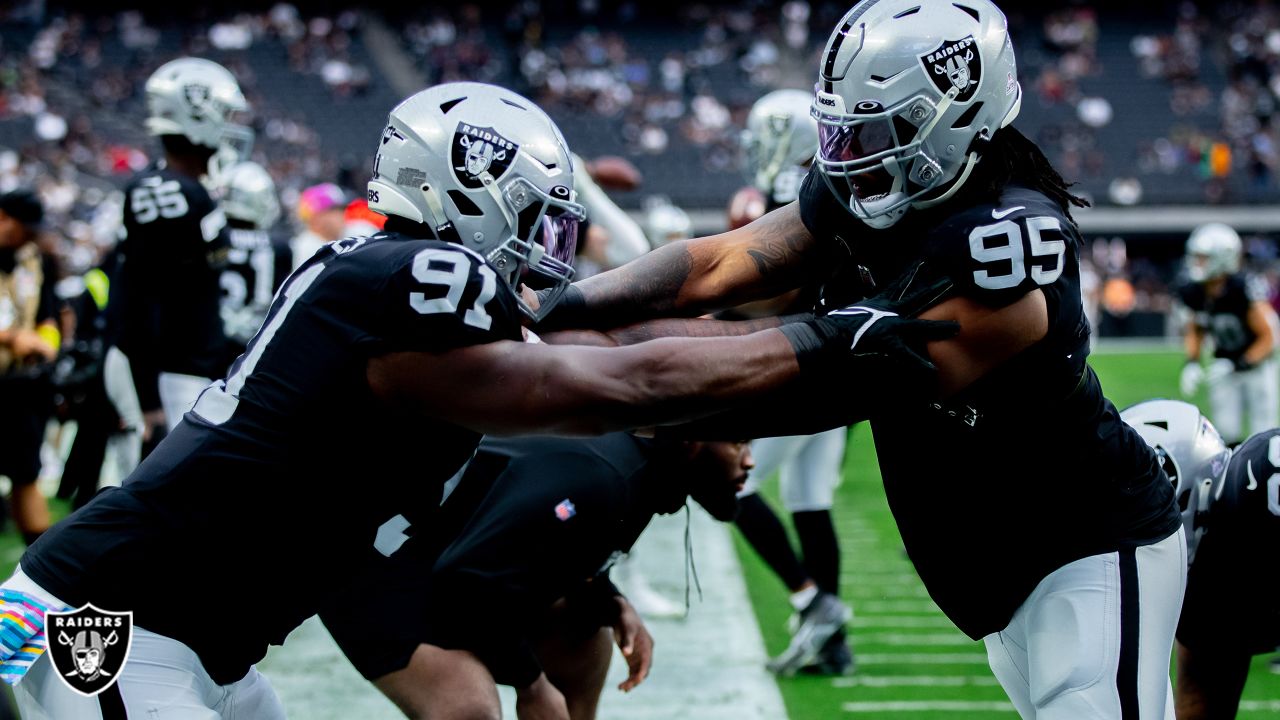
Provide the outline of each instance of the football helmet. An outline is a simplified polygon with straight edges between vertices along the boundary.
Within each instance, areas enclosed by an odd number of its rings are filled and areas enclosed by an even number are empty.
[[[254,229],[265,230],[271,228],[280,217],[280,206],[274,181],[270,175],[261,165],[251,162],[240,162],[225,173],[223,193],[223,209],[227,218],[249,223]]]
[[[380,141],[367,194],[370,209],[431,226],[439,238],[459,243],[483,256],[515,291],[522,282],[539,291],[540,307],[535,311],[516,293],[522,312],[538,321],[552,309],[571,281],[579,224],[587,217],[584,207],[575,201],[573,166],[564,138],[552,120],[530,100],[503,88],[480,83],[462,82],[438,85],[411,96],[391,111]]]
[[[652,247],[656,248],[675,241],[687,239],[692,236],[692,223],[688,213],[663,196],[650,196],[644,203],[645,232]]]
[[[1237,232],[1227,224],[1213,222],[1202,225],[1194,229],[1188,238],[1186,252],[1187,256],[1186,263],[1188,278],[1193,282],[1204,282],[1238,272],[1240,268],[1242,252],[1242,242]]]
[[[1005,15],[988,0],[968,0],[924,5],[920,0],[862,0],[841,19],[824,48],[812,111],[819,128],[818,168],[830,189],[851,213],[873,228],[891,227],[911,208],[926,208],[947,200],[964,184],[981,156],[983,143],[1016,118],[1021,106],[1022,93]]]
[[[1203,519],[1210,506],[1213,487],[1224,479],[1231,452],[1217,430],[1195,405],[1181,401],[1158,399],[1141,402],[1122,411],[1121,418],[1135,429],[1155,451],[1163,468],[1173,484],[1178,505],[1187,535],[1189,558],[1193,557],[1200,538],[1204,531]]]
[[[772,92],[759,99],[751,108],[741,139],[745,173],[753,186],[769,197],[774,197],[776,181],[783,172],[794,172],[810,164],[817,150],[818,138],[817,125],[810,112],[812,95],[801,90],[785,89]],[[797,182],[792,192],[799,192]]]
[[[234,164],[248,157],[253,143],[253,130],[239,122],[238,116],[248,112],[249,106],[234,76],[223,65],[201,58],[185,57],[168,62],[155,71],[146,82],[145,89],[149,114],[145,122],[146,129],[152,136],[173,135],[182,136],[195,145],[213,150],[209,168],[210,179],[214,186],[222,186],[226,182],[221,176]]]

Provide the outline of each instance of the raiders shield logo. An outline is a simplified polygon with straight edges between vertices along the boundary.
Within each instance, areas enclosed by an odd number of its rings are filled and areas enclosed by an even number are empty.
[[[210,95],[210,90],[207,85],[199,84],[188,84],[183,87],[183,93],[188,103],[192,106],[198,108],[202,108],[209,99]]]
[[[981,57],[972,35],[958,40],[944,40],[938,48],[919,57],[926,73],[941,93],[948,93],[954,86],[958,91],[956,102],[968,102],[975,94],[981,82],[982,76]]]
[[[53,611],[47,612],[45,629],[48,640],[48,653],[54,669],[69,688],[82,695],[90,697],[99,694],[115,682],[128,657],[131,646],[133,612],[112,612],[101,610],[90,604],[75,610],[61,612]]]
[[[519,146],[497,133],[493,128],[472,126],[466,123],[459,123],[453,139],[451,154],[452,165],[456,176],[463,186],[471,189],[483,187],[480,176],[486,172],[496,180],[502,177],[515,159]]]

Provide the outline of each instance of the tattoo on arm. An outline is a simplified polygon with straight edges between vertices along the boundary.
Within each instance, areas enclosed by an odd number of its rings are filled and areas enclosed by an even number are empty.
[[[762,280],[767,280],[781,273],[802,274],[808,264],[804,257],[810,249],[813,241],[804,226],[782,212],[775,212],[764,216],[754,224],[754,235],[759,241],[756,247],[746,250]]]

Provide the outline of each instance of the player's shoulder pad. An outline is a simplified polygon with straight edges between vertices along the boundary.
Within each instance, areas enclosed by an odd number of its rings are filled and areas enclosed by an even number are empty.
[[[1233,290],[1238,286],[1238,291],[1242,293],[1247,302],[1268,301],[1270,293],[1269,285],[1264,277],[1250,273],[1238,273],[1231,276],[1229,280],[1233,285]]]
[[[433,239],[408,238],[392,233],[380,233],[372,238],[381,249],[392,273],[387,288],[391,295],[388,299],[393,313],[407,312],[409,317],[438,327],[451,326],[469,336],[483,337],[489,340],[501,338],[520,339],[520,314],[515,296],[510,287],[481,255],[459,244]]]
[[[139,226],[153,225],[157,227],[171,226],[176,223],[199,222],[204,241],[212,241],[225,228],[225,216],[206,188],[198,180],[165,168],[152,167],[137,173],[125,187],[125,218],[131,224]]]
[[[1232,453],[1223,485],[1215,488],[1214,501],[1215,507],[1223,500],[1222,507],[1235,506],[1252,501],[1265,504],[1271,513],[1280,517],[1280,501],[1272,487],[1276,477],[1280,475],[1280,427],[1252,435]]]
[[[1057,203],[1038,191],[1010,185],[996,202],[982,202],[961,209],[938,223],[925,239],[922,254],[943,267],[955,283],[960,293],[989,305],[1006,305],[1038,287],[1048,286],[1058,281],[1068,267],[1078,262],[1078,230]]]

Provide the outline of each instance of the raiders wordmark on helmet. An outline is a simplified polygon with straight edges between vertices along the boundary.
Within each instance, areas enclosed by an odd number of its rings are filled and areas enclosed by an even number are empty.
[[[928,74],[941,93],[946,93],[954,87],[959,91],[955,102],[966,102],[974,96],[980,84],[982,77],[981,58],[975,47],[974,36],[970,35],[958,40],[944,40],[936,49],[919,57]]]
[[[105,611],[89,604],[71,611],[51,611],[46,614],[46,629],[50,659],[58,675],[69,688],[80,695],[91,697],[101,693],[115,683],[129,655],[132,637],[133,613]]]
[[[479,176],[487,172],[495,181],[504,175],[514,160],[520,146],[501,135],[493,128],[472,126],[466,123],[459,123],[453,139],[451,157],[456,176],[463,186],[474,189],[483,186]]]

